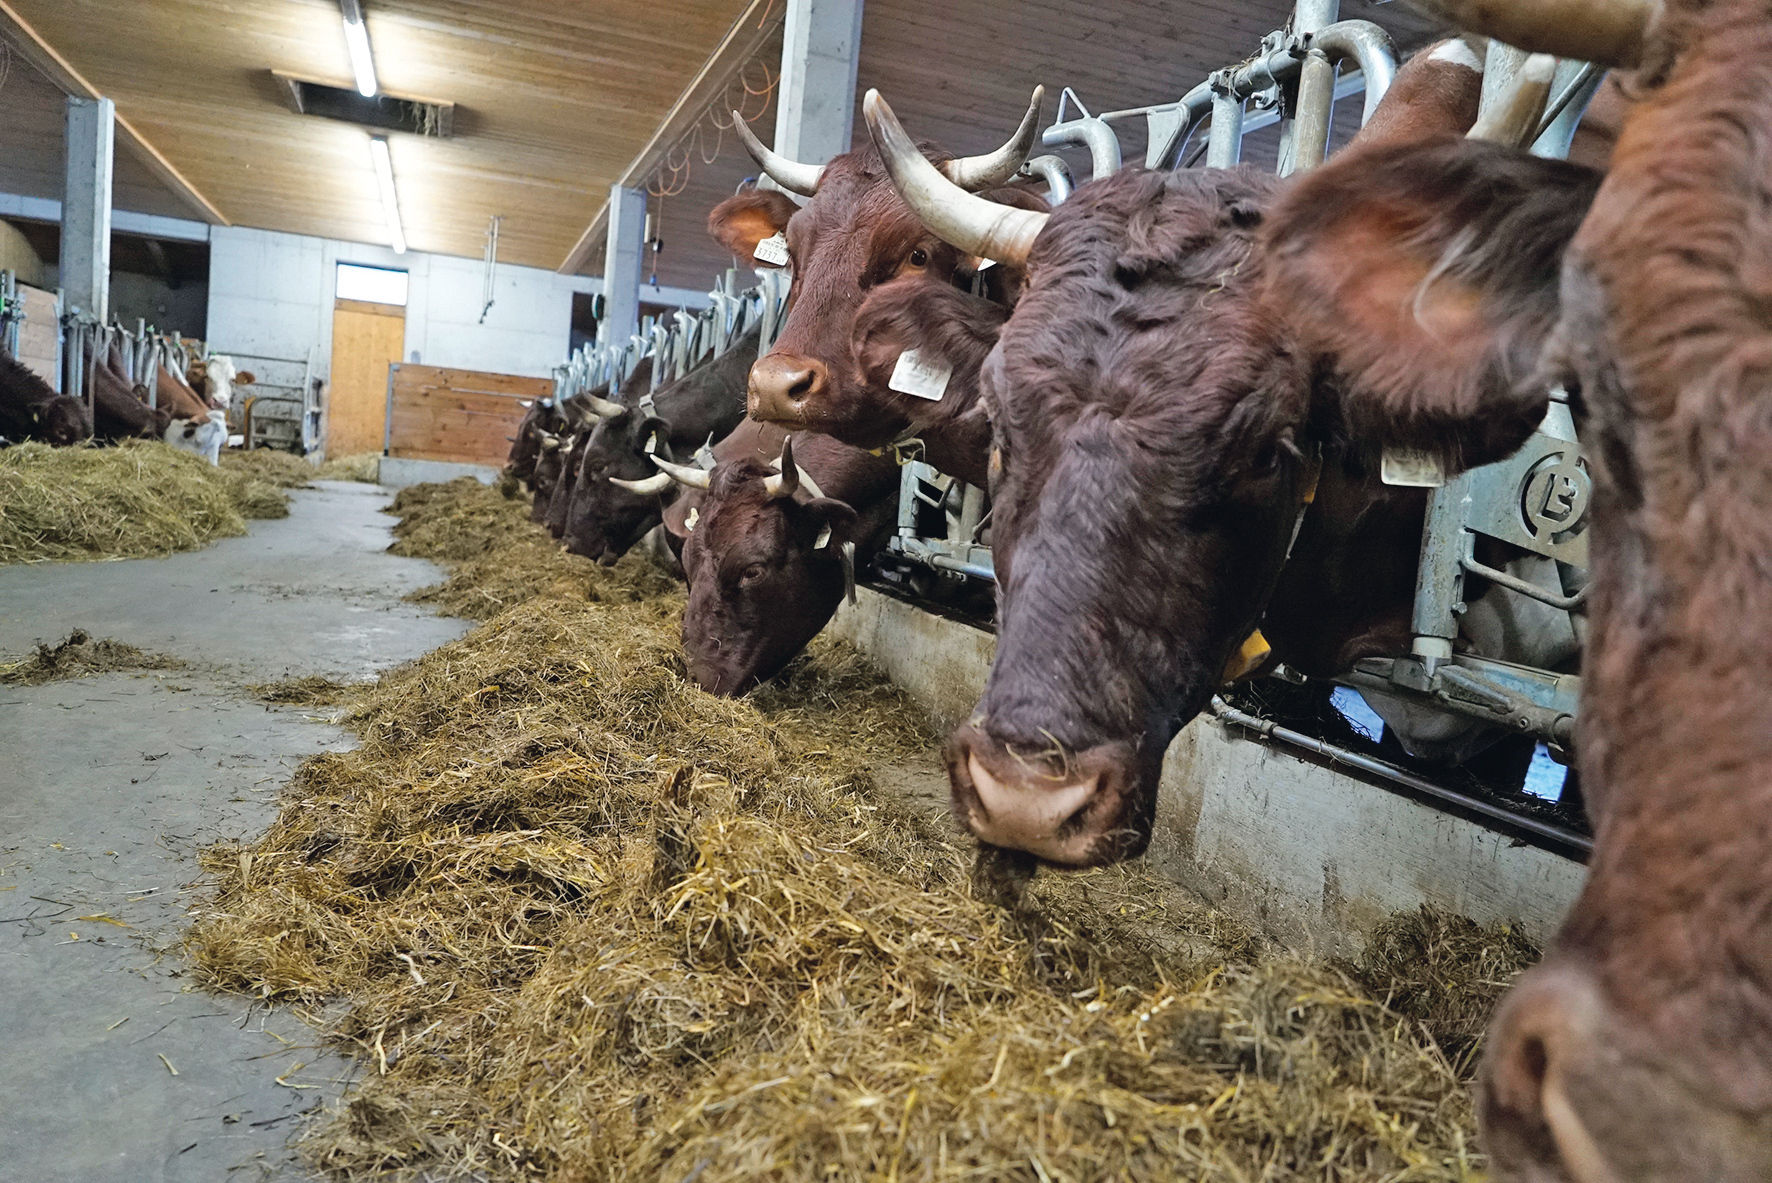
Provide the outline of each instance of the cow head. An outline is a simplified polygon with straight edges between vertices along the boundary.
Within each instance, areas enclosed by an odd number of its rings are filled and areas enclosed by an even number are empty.
[[[680,558],[691,590],[682,626],[689,676],[712,694],[736,695],[779,672],[816,635],[835,612],[853,580],[853,530],[859,516],[847,503],[818,495],[809,477],[794,463],[791,441],[784,445],[779,469],[750,459],[723,462],[710,471],[661,464],[684,484],[704,490]]]
[[[818,168],[783,159],[759,144],[740,118],[735,124],[762,168],[783,188],[810,199],[802,209],[782,193],[758,190],[736,195],[711,211],[709,231],[742,259],[752,260],[761,241],[783,234],[793,276],[786,321],[772,350],[751,368],[747,407],[752,418],[820,431],[865,415],[874,396],[856,376],[851,360],[851,336],[856,313],[870,289],[904,275],[926,275],[949,285],[974,272],[978,259],[953,247],[925,228],[899,197],[871,146],[847,153]],[[1042,90],[1037,90],[1018,131],[1005,146],[985,156],[936,160],[943,177],[969,191],[994,190],[1014,176],[1035,141]]]
[[[619,408],[591,428],[579,462],[580,469],[567,515],[564,539],[568,550],[612,566],[660,519],[661,497],[676,487],[651,464],[650,456],[661,451],[669,460],[668,423],[637,408]]]
[[[553,398],[544,398],[523,403],[524,415],[512,440],[512,445],[505,470],[506,474],[517,480],[532,481],[535,475],[537,463],[542,454],[544,440],[553,436],[561,426]]]
[[[33,413],[41,439],[56,446],[70,446],[91,438],[93,434],[92,419],[85,404],[74,398],[58,395],[35,409]]]
[[[1112,861],[1142,852],[1150,837],[1162,756],[1177,730],[1205,706],[1268,602],[1314,481],[1313,456],[1355,432],[1366,447],[1409,445],[1432,451],[1454,468],[1503,456],[1536,426],[1548,397],[1542,387],[1501,408],[1476,398],[1517,355],[1509,353],[1481,376],[1446,391],[1402,382],[1381,392],[1341,383],[1323,353],[1302,347],[1284,286],[1270,299],[1264,227],[1284,182],[1249,170],[1126,171],[1082,187],[1050,215],[1014,209],[962,192],[933,170],[875,93],[864,108],[887,169],[925,223],[960,248],[1026,268],[1026,286],[981,371],[981,392],[993,421],[993,546],[998,582],[998,650],[982,701],[948,746],[955,809],[980,839],[1076,867]],[[1423,289],[1414,310],[1430,337],[1462,327],[1474,304],[1462,278]]]

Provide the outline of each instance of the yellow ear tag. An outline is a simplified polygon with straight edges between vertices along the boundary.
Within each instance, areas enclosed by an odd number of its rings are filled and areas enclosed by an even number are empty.
[[[1271,647],[1259,630],[1255,630],[1245,640],[1227,664],[1223,676],[1223,681],[1229,683],[1246,676],[1262,665],[1272,653]]]

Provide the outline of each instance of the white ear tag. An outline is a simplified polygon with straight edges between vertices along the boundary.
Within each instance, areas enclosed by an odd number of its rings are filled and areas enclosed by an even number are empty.
[[[699,519],[699,506],[692,506],[685,520],[685,528],[686,532],[692,532],[694,529]]]
[[[830,543],[832,535],[832,528],[827,524],[822,529],[814,545],[814,550],[821,550],[827,547]]]
[[[997,261],[992,259],[980,257],[976,272],[981,273],[988,269],[997,265]]]
[[[952,375],[952,367],[939,357],[933,357],[926,361],[921,358],[919,349],[910,349],[901,353],[888,384],[892,390],[933,401],[941,401]]]
[[[789,254],[786,240],[784,234],[778,233],[771,237],[761,240],[754,249],[753,257],[755,261],[779,267],[786,267],[789,262]]]
[[[1443,486],[1446,481],[1444,470],[1437,456],[1424,450],[1402,447],[1385,447],[1382,452],[1381,467],[1381,481],[1387,485],[1407,487],[1434,488]]]
[[[644,448],[644,452],[649,455],[657,455],[660,442],[658,434],[655,432],[649,438]]]

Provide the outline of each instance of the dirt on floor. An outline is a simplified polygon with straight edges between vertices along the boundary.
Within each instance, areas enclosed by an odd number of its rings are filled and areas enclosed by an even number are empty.
[[[484,620],[480,627],[351,697],[344,719],[363,746],[304,763],[266,835],[207,853],[212,889],[186,944],[208,986],[330,1010],[329,1038],[363,1064],[363,1082],[303,1143],[312,1161],[340,1179],[1118,1179],[1439,1181],[1480,1178],[1467,1088],[1484,1019],[1500,991],[1535,952],[1514,934],[1423,911],[1392,919],[1358,963],[1332,964],[1283,951],[1138,866],[1054,876],[987,859],[889,783],[931,758],[925,716],[846,646],[821,639],[778,680],[740,701],[711,697],[685,679],[677,636],[684,595],[636,555],[608,571],[561,553],[515,501],[468,480],[401,494],[397,549],[444,561],[450,581],[417,597]]]

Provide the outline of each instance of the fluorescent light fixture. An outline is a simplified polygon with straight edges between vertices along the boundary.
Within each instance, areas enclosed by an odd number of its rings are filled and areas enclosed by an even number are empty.
[[[370,138],[370,151],[380,190],[392,248],[397,253],[405,253],[407,245],[399,209],[388,141],[385,137],[376,136]]]
[[[358,92],[365,98],[375,98],[379,89],[366,26],[359,0],[340,0],[345,38]]]

